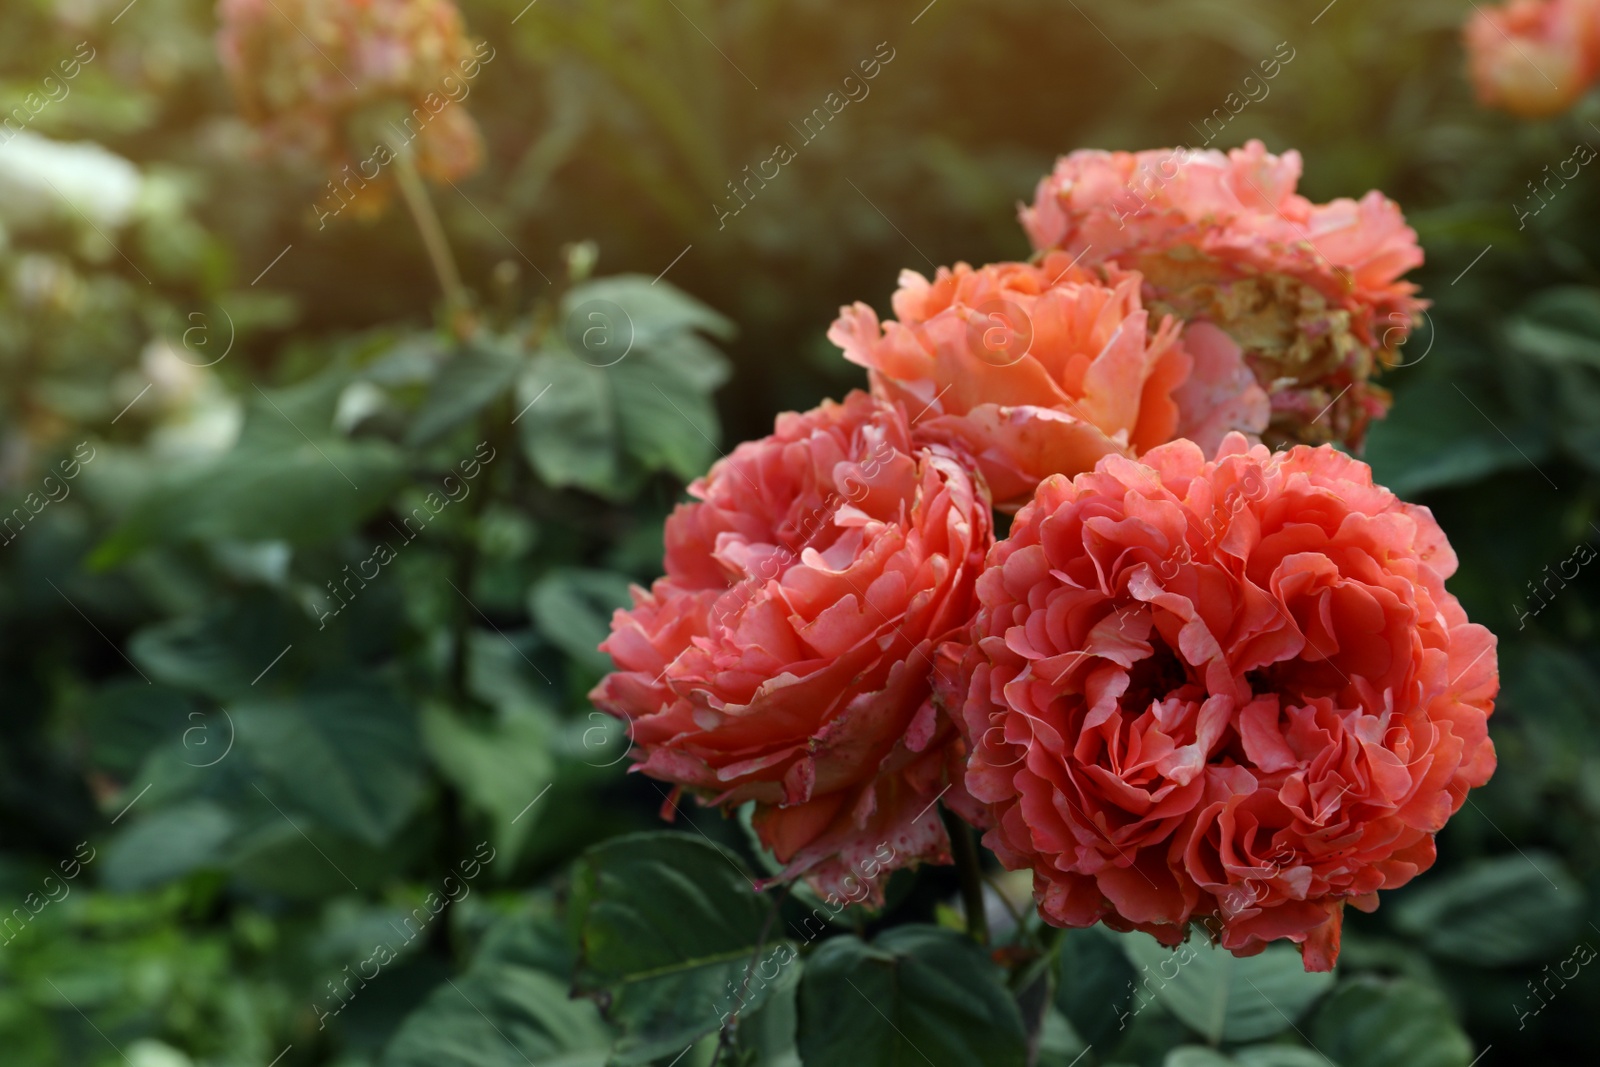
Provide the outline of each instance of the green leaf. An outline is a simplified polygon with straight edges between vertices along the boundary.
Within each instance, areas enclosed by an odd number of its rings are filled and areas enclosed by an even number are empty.
[[[764,1005],[741,1020],[737,1033],[738,1047],[752,1058],[752,1067],[802,1067],[797,1044],[798,992],[802,969],[799,962],[781,968]]]
[[[1554,369],[1553,382],[1554,404],[1560,435],[1568,453],[1593,470],[1600,468],[1600,375],[1593,368],[1580,366],[1559,366]]]
[[[1036,1040],[1038,1053],[1036,1063],[1041,1067],[1067,1067],[1075,1061],[1082,1062],[1089,1045],[1076,1031],[1064,1015],[1052,1004],[1047,1004],[1042,1015]]]
[[[1526,747],[1522,751],[1512,750],[1520,759],[1518,786],[1531,786],[1530,806],[1541,803],[1545,790],[1565,787],[1576,777],[1583,758],[1600,750],[1600,738],[1593,729],[1592,695],[1600,688],[1600,676],[1573,650],[1538,641],[1509,644],[1501,668],[1504,685],[1496,710],[1504,709],[1512,729]]]
[[[175,618],[137,631],[129,641],[129,654],[153,679],[223,701],[252,692],[251,682],[295,639],[305,620],[294,618],[283,600],[269,595],[252,595],[214,606],[202,614]]]
[[[930,1064],[934,1067],[1023,1067],[1027,1058],[1027,1040],[1019,1010],[984,951],[964,935],[930,926],[910,925],[888,929],[870,945],[851,935],[824,942],[807,962],[800,993],[800,1055],[807,1067],[827,1067],[834,1064]]]
[[[124,892],[147,888],[179,878],[205,866],[220,866],[224,863],[223,849],[233,834],[236,824],[226,811],[214,803],[197,800],[161,810],[138,819],[105,847],[105,854],[100,863],[105,883],[111,889]]]
[[[777,974],[796,959],[793,945],[769,942],[758,960],[755,953],[773,918],[772,905],[754,890],[747,873],[732,855],[702,839],[678,833],[644,833],[611,839],[584,852],[574,871],[570,916],[580,944],[575,987],[581,993],[602,994],[610,1016],[627,1030],[617,1049],[616,1064],[643,1064],[680,1050],[765,1003]]]
[[[593,1003],[569,998],[564,984],[550,975],[529,968],[502,963],[492,963],[475,968],[465,976],[447,981],[405,1020],[379,1062],[382,1067],[526,1067],[530,1063],[543,1067],[605,1067],[612,1038]]]
[[[672,832],[652,832],[615,837],[584,852],[575,870],[571,909],[580,942],[580,964],[575,985],[585,993],[610,988],[658,974],[692,969],[708,959],[743,957],[756,945],[771,913],[769,902],[755,892],[748,874],[730,853],[695,836]]]
[[[190,541],[281,540],[298,545],[322,542],[348,532],[383,505],[405,477],[399,452],[386,442],[325,437],[275,443],[242,444],[221,457],[179,469],[158,481],[92,555],[91,564],[105,568],[152,544]]]
[[[650,469],[668,470],[686,481],[704,472],[715,455],[720,429],[710,396],[682,374],[644,357],[613,367],[612,383],[623,445],[628,454]]]
[[[523,354],[506,343],[470,342],[447,359],[434,381],[406,436],[407,444],[413,446],[426,444],[480,412],[511,385],[523,362]]]
[[[1373,426],[1367,438],[1364,459],[1372,466],[1375,480],[1405,499],[1421,492],[1476,481],[1499,470],[1541,462],[1548,452],[1548,440],[1542,427],[1525,424],[1472,387],[1458,393],[1458,384],[1433,382],[1428,388],[1412,388],[1397,394],[1394,413]]]
[[[1163,1061],[1163,1067],[1238,1067],[1237,1061],[1214,1050],[1203,1046],[1184,1046],[1172,1050]]]
[[[566,335],[570,343],[586,353],[596,353],[593,333],[589,344],[582,341],[582,334],[598,325],[611,333],[630,337],[635,345],[653,345],[677,335],[698,330],[726,340],[734,334],[733,324],[728,319],[669,284],[653,280],[644,275],[622,274],[593,280],[575,287],[566,294],[562,304]],[[620,323],[613,321],[607,303],[616,305],[626,316]],[[590,311],[601,313],[599,319],[592,317]]]
[[[713,392],[728,380],[730,372],[729,360],[717,348],[698,335],[685,333],[653,340],[644,351],[646,358],[660,366],[672,369],[683,377],[698,392],[708,394]]]
[[[246,406],[245,420],[240,432],[239,450],[268,452],[304,442],[308,438],[321,441],[336,421],[339,402],[352,380],[352,370],[341,360],[328,361],[325,355],[316,358],[319,369],[309,377],[269,391],[255,386],[244,391]]]
[[[554,726],[547,715],[528,705],[509,705],[502,709],[496,721],[483,727],[473,725],[447,707],[432,705],[423,710],[421,722],[425,745],[446,779],[455,784],[467,801],[487,814],[493,822],[495,850],[505,853],[508,866],[513,863],[529,831],[538,823],[539,806],[529,806],[551,782],[554,766],[550,745]]]
[[[1564,286],[1542,291],[1526,302],[1506,328],[1506,337],[1513,347],[1526,354],[1554,365],[1568,364],[1600,369],[1600,292],[1588,287]]]
[[[193,733],[187,732],[196,725],[206,726],[206,719],[186,693],[163,684],[147,684],[141,679],[133,677],[107,684],[87,698],[84,709],[85,732],[91,747],[92,765],[125,780],[134,774],[150,751],[159,744],[186,737],[194,748],[212,740],[204,728]],[[218,754],[226,744],[224,740],[212,746]],[[207,757],[193,756],[197,764]]]
[[[351,684],[314,689],[293,699],[259,698],[238,703],[232,711],[240,745],[252,763],[270,775],[263,793],[280,808],[295,807],[313,814],[325,824],[374,846],[387,842],[415,810],[423,791],[423,760],[412,710],[384,688]]]
[[[612,669],[611,658],[597,648],[610,634],[610,622],[614,610],[631,605],[628,578],[610,572],[565,568],[552,572],[532,587],[529,596],[530,615],[545,638],[596,674],[602,674]]]
[[[1600,464],[1600,343],[1600,292],[1591,287],[1563,286],[1541,291],[1528,300],[1505,328],[1505,339],[1510,350],[1502,359],[1507,373],[1517,372],[1546,395],[1535,414],[1541,433],[1557,437],[1570,455],[1592,468]],[[1523,436],[1508,427],[1507,432],[1521,442]],[[1537,461],[1532,449],[1523,443],[1523,448]],[[1542,370],[1544,374],[1530,375],[1529,370]]]
[[[1409,979],[1390,981],[1364,976],[1342,983],[1314,1015],[1310,1034],[1314,1047],[1338,1063],[1358,1067],[1468,1067],[1473,1058],[1472,1043],[1457,1025],[1443,996],[1432,987]]]
[[[1325,1057],[1310,1049],[1291,1045],[1267,1044],[1233,1050],[1230,1056],[1204,1046],[1185,1046],[1172,1050],[1163,1063],[1163,1067],[1339,1067]]]
[[[385,884],[420,859],[414,845],[408,848],[391,843],[385,851],[374,848],[307,818],[273,810],[252,788],[249,793],[258,803],[258,823],[251,831],[239,833],[229,853],[229,868],[233,883],[248,894],[269,894],[297,901],[321,901],[374,884]],[[262,780],[257,783],[272,791],[272,784]]]
[[[474,960],[474,966],[490,963],[513,965],[533,969],[560,976],[570,975],[575,965],[572,945],[564,913],[556,901],[554,890],[544,889],[521,894],[517,911],[496,921],[485,933]]]
[[[573,486],[616,498],[628,494],[642,472],[666,470],[685,480],[702,473],[714,455],[719,428],[709,394],[727,378],[727,360],[694,331],[725,335],[732,331],[726,319],[669,286],[635,275],[589,282],[576,288],[564,299],[561,344],[536,355],[518,388],[519,425],[524,449],[543,479],[557,487]]]
[[[1137,985],[1141,996],[1151,995],[1171,1013],[1210,1042],[1258,1040],[1288,1028],[1333,982],[1332,974],[1305,972],[1299,952],[1287,944],[1275,944],[1257,956],[1241,958],[1207,942],[1195,940],[1171,951],[1145,935],[1128,935],[1124,941],[1126,953],[1138,972]]]
[[[764,1014],[774,995],[791,986],[799,967],[797,947],[785,940],[763,947],[758,957],[752,947],[724,966],[699,967],[689,974],[680,971],[654,976],[617,988],[611,993],[607,1014],[626,1030],[614,1048],[611,1067],[638,1067],[680,1054],[684,1048],[723,1029],[736,1036],[754,1024],[751,1040],[758,1040],[774,1020]]]
[[[471,694],[491,706],[500,710],[531,708],[547,714],[550,710],[544,700],[550,692],[550,683],[508,636],[491,631],[480,630],[473,633],[469,639],[467,683]]]
[[[1120,1064],[1136,1064],[1142,1067],[1156,1067],[1171,1049],[1193,1043],[1194,1033],[1153,998],[1142,1001],[1136,1001],[1127,1027],[1115,1038],[1106,1058]]]
[[[1240,1067],[1339,1067],[1317,1051],[1292,1045],[1264,1044],[1235,1050],[1233,1055]]]
[[[516,420],[524,453],[542,479],[554,487],[578,487],[604,496],[617,493],[621,471],[616,416],[605,370],[585,364],[568,353],[547,351],[536,356],[518,382]]]
[[[1586,899],[1581,884],[1557,856],[1537,850],[1474,861],[1450,873],[1429,878],[1426,883],[1408,891],[1393,913],[1397,927],[1422,941],[1427,950],[1445,958],[1486,966],[1502,966],[1539,960],[1561,950],[1576,938]]]
[[[1131,997],[1135,972],[1118,939],[1099,926],[1064,931],[1059,957],[1055,1003],[1081,1037],[1090,1044],[1101,1044],[1124,1027],[1123,1015]]]

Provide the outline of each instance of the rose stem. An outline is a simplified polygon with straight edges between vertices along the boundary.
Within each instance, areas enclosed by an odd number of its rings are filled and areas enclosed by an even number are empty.
[[[959,877],[961,898],[967,919],[968,932],[980,944],[987,945],[989,940],[982,881],[981,861],[971,827],[942,805],[940,811],[951,842],[952,854]]]
[[[438,216],[432,206],[421,178],[409,153],[403,151],[396,154],[396,175],[403,198],[417,227],[448,304],[453,311],[465,307],[466,303],[462,280]]]

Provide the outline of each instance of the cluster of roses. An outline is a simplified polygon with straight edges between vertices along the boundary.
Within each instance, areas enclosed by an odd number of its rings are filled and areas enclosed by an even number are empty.
[[[1301,159],[1252,144],[1230,152],[1071,153],[1043,181],[1021,219],[1038,252],[1031,261],[903,274],[888,323],[863,304],[845,308],[829,335],[870,377],[871,391],[778,418],[772,436],[741,445],[694,485],[666,524],[665,575],[615,615],[605,648],[618,666],[591,694],[598,706],[629,722],[637,770],[717,806],[753,805],[753,827],[790,876],[831,894],[884,843],[899,866],[952,861],[939,804],[987,831],[983,841],[1009,869],[1031,869],[1040,914],[1054,924],[1139,929],[1176,944],[1197,919],[1240,955],[1282,938],[1300,944],[1308,969],[1333,966],[1345,902],[1364,908],[1433,863],[1435,834],[1496,765],[1486,723],[1498,683],[1493,635],[1469,621],[1444,584],[1457,562],[1433,516],[1373,483],[1368,467],[1326,441],[1354,444],[1387,399],[1368,377],[1395,355],[1422,303],[1401,276],[1423,258],[1396,205],[1379,194],[1318,205],[1295,193]],[[996,541],[996,512],[1014,515],[1007,536]]]
[[[1528,118],[1550,116],[1571,107],[1600,77],[1600,0],[1513,0],[1500,8],[1478,8],[1463,30],[1471,77],[1480,103]]]
[[[408,140],[417,170],[434,180],[458,180],[478,170],[484,152],[478,126],[462,106],[446,106],[464,93],[454,87],[471,78],[480,61],[453,0],[219,0],[217,45],[221,60],[244,116],[262,129],[266,142],[279,151],[308,156],[328,164],[334,175],[370,156],[376,144]],[[388,183],[379,183],[364,197],[371,208],[385,200]]]

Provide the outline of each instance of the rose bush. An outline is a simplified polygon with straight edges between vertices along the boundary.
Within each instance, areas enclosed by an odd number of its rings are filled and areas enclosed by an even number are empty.
[[[1190,919],[1211,917],[1224,946],[1244,956],[1285,937],[1301,945],[1307,969],[1327,970],[1337,957],[1343,905],[1375,908],[1377,890],[1400,886],[1434,861],[1433,836],[1496,765],[1486,725],[1498,684],[1493,635],[1471,622],[1444,585],[1457,560],[1431,514],[1374,485],[1366,465],[1327,446],[1274,453],[1235,434],[1211,462],[1189,441],[1161,446],[1137,461],[1110,455],[1090,474],[1049,478],[992,553],[978,587],[980,604],[957,684],[941,686],[941,700],[958,719],[972,750],[965,776],[990,848],[1011,869],[1032,869],[1040,911],[1053,924],[1146,930],[1168,944],[1183,940]]]
[[[949,841],[932,802],[957,773],[961,750],[953,723],[937,715],[931,700],[934,650],[970,622],[976,575],[993,540],[988,495],[963,458],[941,447],[914,447],[903,409],[859,392],[806,413],[781,415],[771,437],[741,445],[689,489],[696,501],[679,507],[666,524],[666,576],[634,594],[634,607],[617,611],[604,646],[619,667],[590,694],[599,707],[630,722],[637,770],[726,808],[753,801],[755,830],[792,876],[805,875],[820,892],[849,895],[851,874],[868,875],[877,902],[887,867],[868,860],[886,843],[896,866],[949,861]]]
[[[457,4],[486,42],[431,68],[418,14],[450,11],[435,0],[228,1],[228,31],[248,54],[214,55],[218,3],[8,4],[0,182],[0,484],[9,708],[1,748],[9,892],[0,1014],[5,1063],[74,1063],[94,1048],[139,1063],[498,1067],[539,1062],[807,1067],[1334,1063],[1348,1067],[1582,1062],[1600,993],[1587,927],[1600,889],[1594,502],[1600,498],[1596,205],[1572,166],[1586,167],[1585,122],[1600,97],[1537,127],[1487,113],[1472,100],[1459,25],[1477,9],[1163,0],[1085,14],[1056,5]],[[976,495],[1020,481],[995,529],[1052,474],[1090,477],[1095,466],[1168,468],[1162,437],[1190,439],[1211,462],[1231,430],[1275,446],[1300,433],[1284,410],[1270,425],[1273,348],[1331,349],[1329,315],[1345,308],[1337,270],[1327,287],[1205,250],[1236,223],[1214,209],[1143,215],[1179,183],[1184,156],[1116,183],[1106,238],[1163,240],[1173,227],[1196,235],[1136,271],[1075,249],[1026,262],[1013,203],[1065,149],[1154,146],[1180,134],[1226,151],[1254,133],[1309,165],[1299,193],[1384,190],[1418,227],[1441,344],[1376,380],[1396,391],[1392,423],[1368,432],[1374,481],[1434,510],[1461,568],[1446,582],[1473,620],[1501,635],[1476,663],[1504,680],[1490,723],[1498,766],[1436,836],[1437,859],[1371,915],[1345,910],[1337,974],[1301,974],[1296,937],[1374,869],[1389,883],[1419,864],[1418,825],[1433,827],[1454,803],[1457,729],[1282,676],[1316,669],[1300,654],[1245,674],[1245,710],[1224,715],[1152,619],[1127,685],[1075,767],[1113,835],[1137,798],[1111,780],[1176,751],[1159,805],[1189,805],[1165,846],[1128,851],[1135,897],[1176,864],[1195,908],[1176,951],[1142,930],[1061,929],[1030,913],[1031,868],[1008,872],[956,816],[990,820],[956,782],[967,741],[898,695],[960,672],[968,643],[951,625],[925,659],[914,600],[873,652],[870,636],[836,657],[862,668],[841,680],[798,637],[866,564],[835,520],[902,445],[845,447],[861,470],[761,534],[765,492],[788,484],[752,474],[675,522],[671,573],[618,632],[659,665],[613,681],[644,712],[623,722],[583,698],[616,666],[600,651],[616,609],[663,577],[663,526],[685,486],[774,417],[880,380],[906,455]],[[1251,470],[1153,569],[1209,623],[1237,606],[1182,582],[1215,564],[1211,529],[1260,526],[1269,478]],[[747,802],[728,820],[694,807],[731,789],[783,791],[748,761],[803,744],[792,759],[859,786]],[[485,173],[444,189],[433,213],[417,154],[468,114],[483,124]],[[1034,430],[1070,425],[1097,446],[1060,462],[1013,451],[979,416],[985,404],[1033,409]],[[840,303],[878,308],[881,369],[828,357],[817,345]],[[661,825],[661,801],[680,787],[628,773],[629,733],[684,756],[677,825]],[[115,212],[81,197],[73,168],[33,174],[29,162],[106,157],[127,180]],[[896,580],[934,563],[905,547],[924,527],[861,504],[905,570],[874,573],[891,617]],[[1364,386],[1332,383],[1305,408],[1308,435],[1330,434]],[[1348,652],[1365,630],[1359,596],[1330,583],[1328,626]],[[1515,29],[1487,41],[1514,73],[1559,68]],[[901,257],[933,253],[911,314],[889,309]],[[874,884],[909,822],[920,866]],[[324,227],[401,191],[402,216]],[[839,865],[838,893],[773,878]],[[1406,313],[1393,307],[1372,319],[1378,343],[1406,337]],[[311,152],[310,166],[263,166],[249,148]],[[821,829],[781,864],[760,844]],[[1050,572],[1024,583],[1049,609],[1063,606]],[[1327,649],[1315,612],[1293,608],[1305,639]],[[820,442],[850,419],[799,415]],[[1304,935],[1313,958],[1332,956],[1326,923]],[[1070,611],[1029,623],[1065,642]],[[994,399],[1041,371],[1050,388]],[[498,857],[464,885],[463,856]]]

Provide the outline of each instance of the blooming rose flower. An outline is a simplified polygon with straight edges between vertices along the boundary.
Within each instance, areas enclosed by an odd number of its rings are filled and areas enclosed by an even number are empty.
[[[1480,103],[1531,119],[1566,111],[1590,86],[1600,71],[1600,5],[1594,0],[1514,0],[1501,8],[1478,8],[1463,30],[1471,78]]]
[[[1400,275],[1423,262],[1422,252],[1396,205],[1374,190],[1358,201],[1339,199],[1319,206],[1294,191],[1302,169],[1298,152],[1271,155],[1258,140],[1228,152],[1179,149],[1129,152],[1078,151],[1064,157],[1039,185],[1034,205],[1022,209],[1021,219],[1035,247],[1141,272],[1147,305],[1154,312],[1213,323],[1241,347],[1257,381],[1271,398],[1270,442],[1339,440],[1358,448],[1369,420],[1386,412],[1389,395],[1368,380],[1380,367],[1398,362],[1398,349],[1425,305]]]
[[[1021,505],[1047,474],[1087,472],[1105,454],[1135,455],[1171,439],[1182,424],[1213,449],[1228,429],[1260,430],[1266,424],[1267,402],[1225,334],[1201,335],[1198,355],[1187,350],[1171,317],[1154,322],[1141,304],[1139,275],[1112,269],[1103,275],[1074,266],[1069,256],[1054,254],[1038,262],[940,268],[931,282],[915,272],[904,271],[892,302],[898,320],[882,323],[864,302],[844,308],[828,335],[851,361],[869,368],[873,391],[917,413],[912,424],[916,440],[950,442],[976,457],[998,505]],[[1196,365],[1205,371],[1203,382],[1189,381]]]
[[[339,197],[349,196],[371,208],[382,204],[389,188],[384,169],[399,152],[410,152],[420,172],[437,180],[460,180],[482,165],[482,143],[476,124],[461,105],[486,55],[469,41],[459,11],[449,0],[219,0],[217,44],[222,63],[245,116],[263,129],[267,142],[287,151],[320,158],[332,168]]]
[[[964,782],[989,830],[984,840],[1009,869],[1032,869],[1040,913],[1055,925],[1141,929],[1175,945],[1191,919],[1205,919],[1228,949],[1247,956],[1282,938],[1300,944],[1307,969],[1326,970],[1335,962],[1345,902],[1371,911],[1378,890],[1401,885],[1434,862],[1434,835],[1496,765],[1486,723],[1498,685],[1494,636],[1468,619],[1444,584],[1457,560],[1430,513],[1373,484],[1368,466],[1328,446],[1275,453],[1233,434],[1210,462],[1187,440],[1161,446],[1136,461],[1112,454],[1088,475],[1049,478],[993,551],[978,586],[980,604],[957,684],[941,684],[940,701],[958,716],[972,750]]]
[[[793,876],[804,874],[819,891],[853,897],[852,875],[871,881],[873,899],[881,901],[880,846],[889,845],[896,865],[949,861],[949,843],[933,802],[957,772],[962,753],[953,723],[937,715],[931,700],[934,649],[965,630],[973,612],[975,579],[993,539],[989,499],[964,460],[941,447],[915,448],[902,409],[858,392],[805,413],[780,415],[772,436],[742,445],[689,488],[695,501],[677,508],[666,525],[666,575],[648,591],[634,589],[634,607],[616,612],[606,649],[618,666],[590,695],[599,707],[630,722],[637,771],[695,792],[705,803],[732,806],[754,801],[756,832]]]

